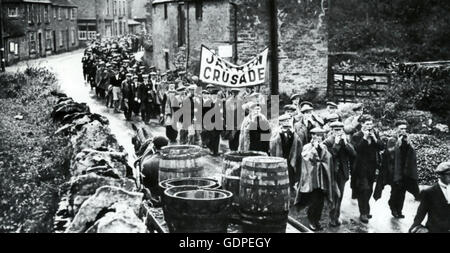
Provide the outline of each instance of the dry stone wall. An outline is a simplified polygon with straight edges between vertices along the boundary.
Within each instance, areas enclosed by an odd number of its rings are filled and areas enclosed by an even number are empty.
[[[77,103],[63,94],[58,94],[60,98],[51,115],[55,121],[63,123],[63,126],[55,133],[71,137],[71,144],[74,151],[70,165],[71,179],[61,192],[62,197],[55,219],[54,231],[58,233],[64,232],[69,233],[144,233],[148,232],[145,221],[145,216],[141,215],[144,198],[144,194],[139,192],[136,181],[133,177],[132,170],[127,163],[128,155],[124,150],[110,130],[108,120],[100,115],[90,113],[89,107],[84,104]]]

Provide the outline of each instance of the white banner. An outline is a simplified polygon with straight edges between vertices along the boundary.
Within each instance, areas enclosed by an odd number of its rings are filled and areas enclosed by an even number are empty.
[[[253,86],[259,85],[265,83],[266,77],[267,63],[268,49],[266,49],[246,64],[239,66],[233,64],[227,61],[215,54],[209,49],[206,46],[202,45],[201,52],[201,62],[199,78],[202,82],[221,86],[237,88]]]

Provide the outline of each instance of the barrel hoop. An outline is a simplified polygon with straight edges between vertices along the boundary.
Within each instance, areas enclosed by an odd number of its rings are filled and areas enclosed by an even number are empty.
[[[202,170],[205,168],[201,167],[196,167],[180,168],[163,167],[160,167],[160,173],[161,171],[166,172],[184,172],[195,171]]]
[[[287,165],[284,165],[278,166],[275,168],[266,168],[260,167],[250,166],[247,164],[243,164],[241,168],[242,168],[242,170],[252,171],[263,172],[282,172],[287,171]]]
[[[250,186],[262,186],[267,187],[280,188],[280,186],[285,186],[285,188],[289,188],[289,179],[285,179],[276,181],[271,181],[253,180],[241,179],[240,182],[241,182],[240,185],[241,187]]]

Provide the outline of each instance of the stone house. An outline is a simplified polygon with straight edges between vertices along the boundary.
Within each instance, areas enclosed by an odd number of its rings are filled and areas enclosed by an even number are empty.
[[[147,6],[152,2],[149,0],[128,0],[128,18],[129,32],[133,34],[146,34],[150,32],[151,26],[151,17]]]
[[[122,36],[128,33],[128,15],[127,0],[71,0],[77,5],[79,10],[77,19],[79,32],[78,36],[80,41],[84,42],[98,38],[106,38]]]
[[[147,63],[154,66],[163,71],[170,69],[183,68],[196,75],[199,71],[200,50],[202,43],[217,52],[219,47],[224,46],[232,49],[232,55],[228,60],[241,65],[246,62],[269,46],[270,15],[267,1],[254,0],[152,0],[152,32],[153,52],[146,52]],[[328,38],[326,26],[327,0],[310,0],[306,1],[290,0],[277,1],[278,3],[279,67],[280,92],[288,94],[295,92],[305,93],[315,88],[321,94],[325,94],[327,85],[328,45]]]
[[[3,6],[2,11],[4,34],[5,56],[6,66],[19,61],[46,56],[75,49],[79,46],[77,34],[76,18],[77,6],[68,0],[3,0]]]

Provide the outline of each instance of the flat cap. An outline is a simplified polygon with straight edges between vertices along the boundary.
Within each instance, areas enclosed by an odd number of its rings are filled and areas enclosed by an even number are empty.
[[[319,127],[317,127],[315,128],[310,131],[312,133],[310,134],[322,135],[326,133],[327,133],[327,131]]]
[[[438,174],[445,174],[450,172],[450,161],[446,161],[448,162],[444,162],[440,164],[439,164],[435,171]]]
[[[300,106],[301,106],[301,112],[303,112],[310,111],[314,109],[312,103],[308,102],[302,102]]]
[[[209,84],[205,87],[208,89],[213,89],[216,87],[214,85],[210,84]]]
[[[293,124],[293,120],[292,116],[288,114],[284,114],[279,117],[279,125],[282,126],[291,126],[292,128]]]
[[[134,74],[133,79],[138,79],[139,78],[136,74],[135,76]]]
[[[327,106],[334,107],[332,108],[337,108],[338,107],[336,103],[332,102],[327,102]]]
[[[286,111],[296,111],[297,109],[298,108],[294,105],[290,104],[286,105],[284,107],[285,112]]]
[[[408,125],[408,122],[405,120],[399,120],[395,122],[395,126],[397,127],[401,125]]]
[[[169,142],[168,138],[167,138],[163,136],[158,136],[153,139],[153,143],[156,149],[158,150],[166,146],[168,146]]]
[[[204,90],[203,89],[202,94],[206,95],[210,95],[212,93],[208,92],[210,91]]]
[[[150,75],[156,75],[158,73],[155,72],[151,72]]]
[[[344,126],[344,124],[342,122],[338,121],[330,123],[329,127],[333,129],[338,128],[343,128]]]
[[[145,78],[149,78],[149,75],[147,74],[143,74],[142,77]]]
[[[299,94],[294,94],[290,97],[291,101],[297,99],[295,98],[300,98],[301,95]]]
[[[181,92],[186,90],[186,87],[185,86],[181,86],[175,90],[178,92]]]
[[[128,73],[127,72],[126,77],[132,77],[134,76],[130,73]]]
[[[239,92],[242,90],[238,88],[233,88],[232,87],[231,92]]]

